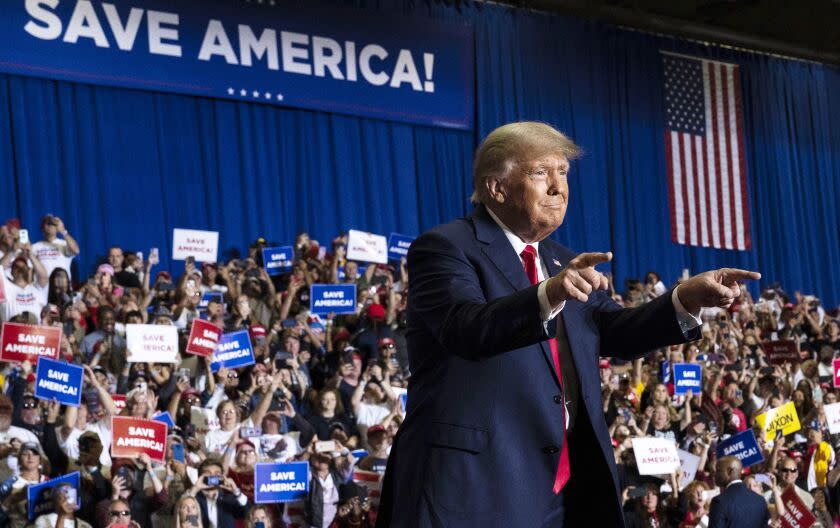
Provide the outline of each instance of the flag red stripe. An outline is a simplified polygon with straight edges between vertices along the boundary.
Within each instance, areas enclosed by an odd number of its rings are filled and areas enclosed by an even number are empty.
[[[744,229],[744,249],[751,249],[750,215],[748,213],[748,202],[747,198],[745,152],[743,138],[743,113],[740,77],[740,71],[739,74],[734,76],[734,94],[736,109],[735,115],[740,156],[739,157],[740,173],[739,177],[741,189],[742,212]]]
[[[688,206],[688,174],[687,165],[685,161],[685,134],[677,134],[677,141],[679,142],[680,156],[680,177],[683,200],[683,225],[682,229],[685,234],[683,238],[687,244],[691,244],[691,230],[689,226],[691,225],[691,210]]]
[[[700,211],[701,205],[699,198],[700,194],[699,177],[699,164],[696,156],[694,136],[692,134],[689,138],[689,154],[692,160],[692,175],[694,203],[694,221],[690,224],[692,227],[692,245],[700,245],[701,239],[701,231],[700,224],[702,216]]]

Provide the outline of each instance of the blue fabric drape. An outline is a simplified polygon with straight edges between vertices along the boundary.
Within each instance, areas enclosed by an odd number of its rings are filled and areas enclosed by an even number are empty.
[[[161,248],[162,268],[180,266],[169,261],[172,227],[219,230],[222,251],[241,250],[257,236],[287,244],[303,229],[324,244],[344,228],[413,234],[470,211],[472,153],[479,139],[500,124],[521,118],[550,122],[576,140],[586,154],[572,167],[570,209],[556,239],[579,251],[614,250],[616,283],[654,269],[670,283],[687,267],[693,272],[720,266],[737,266],[761,270],[764,284],[777,280],[790,290],[818,293],[831,307],[840,303],[840,104],[840,71],[823,65],[785,60],[628,31],[582,20],[479,3],[448,6],[438,2],[353,2],[358,8],[394,11],[423,22],[426,17],[466,20],[476,29],[476,130],[467,132],[250,104],[0,75],[0,215],[19,218],[35,232],[40,216],[50,211],[62,217],[82,247],[77,277],[88,274],[111,243],[146,252],[152,246]],[[744,252],[692,248],[671,243],[663,135],[660,49],[734,62],[741,64],[745,121],[747,180],[753,248]]]

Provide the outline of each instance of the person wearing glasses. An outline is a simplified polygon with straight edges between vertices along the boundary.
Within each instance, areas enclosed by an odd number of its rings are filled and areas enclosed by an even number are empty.
[[[205,437],[205,446],[207,453],[225,454],[234,452],[236,443],[239,439],[238,431],[240,426],[253,427],[261,422],[271,404],[272,396],[280,384],[280,374],[275,374],[272,379],[272,383],[268,391],[264,392],[260,401],[248,420],[244,422],[234,402],[239,401],[238,397],[223,400],[216,408],[216,413],[219,420],[219,429],[208,432]],[[238,372],[220,367],[219,372],[220,377],[234,380],[238,385]]]
[[[809,492],[798,486],[796,483],[799,478],[799,471],[797,462],[793,458],[785,457],[780,464],[778,471],[778,485],[781,491],[780,495],[789,489],[793,489],[809,511],[813,509],[814,500],[813,496]],[[765,493],[765,499],[769,502],[776,503],[772,490]]]
[[[11,484],[11,493],[3,502],[2,507],[8,516],[10,528],[24,527],[27,523],[27,488],[31,485],[39,484],[48,480],[49,464],[42,456],[38,444],[31,442],[24,442],[17,453],[18,473]]]
[[[104,528],[110,528],[127,525],[130,528],[140,528],[139,524],[132,520],[129,504],[124,500],[118,499],[111,502],[108,509],[108,525]]]
[[[131,513],[131,519],[142,528],[153,528],[152,514],[170,502],[167,490],[152,468],[148,454],[142,452],[136,460],[121,458],[114,459],[111,469],[111,482],[112,490],[110,498],[100,501],[96,508],[97,526],[107,526],[111,520],[109,512],[114,501],[121,500],[127,504]],[[144,486],[147,479],[152,483],[151,489]]]

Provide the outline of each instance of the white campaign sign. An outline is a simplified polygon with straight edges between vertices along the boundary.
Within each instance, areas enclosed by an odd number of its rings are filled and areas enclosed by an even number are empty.
[[[177,327],[170,325],[159,325],[127,324],[126,329],[126,344],[129,362],[166,363],[178,363],[178,338]]]
[[[219,236],[218,232],[212,231],[207,231],[183,229],[173,229],[173,245],[172,256],[173,260],[186,260],[187,257],[192,256],[199,262],[216,262],[218,251],[218,240]]]
[[[388,248],[387,239],[385,236],[354,230],[348,230],[347,259],[384,264],[388,264]]]
[[[681,449],[677,449],[680,461],[680,465],[683,471],[683,475],[678,484],[679,486],[679,490],[682,491],[690,482],[694,480],[700,461],[700,457],[690,453]]]
[[[640,476],[641,475],[668,475],[675,472],[680,466],[680,458],[674,441],[662,438],[644,437],[632,439],[633,448]]]
[[[834,434],[840,433],[840,403],[832,403],[824,406],[823,408],[825,413],[829,433]]]

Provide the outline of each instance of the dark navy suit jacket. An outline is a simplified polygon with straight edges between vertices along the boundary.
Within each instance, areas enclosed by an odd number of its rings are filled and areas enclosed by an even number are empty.
[[[767,503],[764,497],[750,490],[742,483],[734,483],[729,486],[719,495],[712,499],[709,518],[709,528],[752,528],[767,527],[769,519],[769,513]]]
[[[471,216],[437,227],[416,239],[408,252],[409,287],[407,339],[412,376],[408,387],[407,416],[396,437],[386,472],[377,526],[414,527],[542,527],[557,501],[552,490],[564,435],[565,420],[560,383],[556,376],[547,339],[555,333],[556,323],[542,324],[536,286],[530,285],[522,264],[500,227],[493,221],[482,205]],[[600,355],[632,359],[658,347],[685,341],[669,294],[636,309],[623,309],[602,291],[590,295],[586,303],[569,299],[561,312],[580,383],[578,398],[578,416],[569,442],[572,478],[563,490],[568,526],[623,526],[613,451],[603,414],[598,364]],[[572,251],[547,238],[539,243],[540,258],[552,277],[576,255]]]

